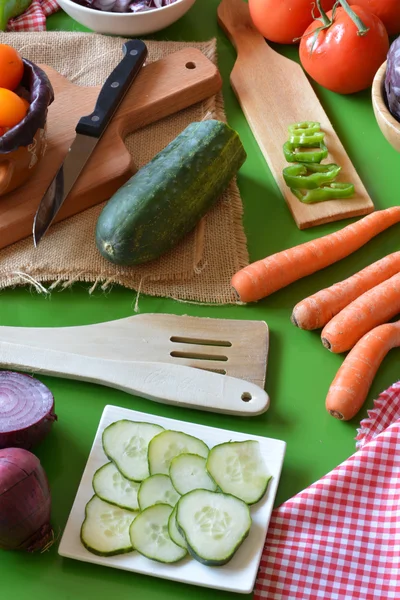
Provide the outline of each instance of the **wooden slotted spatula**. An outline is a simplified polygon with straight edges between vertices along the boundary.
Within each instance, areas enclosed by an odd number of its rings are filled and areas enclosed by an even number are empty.
[[[41,374],[85,381],[111,387],[158,402],[168,404],[220,413],[247,416],[253,416],[265,412],[269,406],[269,395],[257,385],[236,378],[181,365],[158,362],[148,362],[104,359],[76,354],[69,352],[30,347],[23,344],[0,342],[0,350],[1,364],[8,369],[37,372]]]
[[[278,184],[299,229],[303,229],[325,223],[352,217],[369,214],[374,210],[374,206],[368,194],[302,68],[299,64],[281,55],[270,47],[252,23],[248,5],[242,0],[222,0],[218,8],[218,22],[236,49],[238,55],[230,77],[231,84],[254,135],[273,175]],[[325,134],[325,141],[330,153],[325,163],[336,163],[342,167],[338,181],[351,182],[355,187],[355,195],[352,199],[326,201],[309,205],[301,202],[291,193],[283,178],[282,172],[284,167],[288,165],[283,154],[283,145],[288,138],[288,125],[305,121],[318,121]]]
[[[248,321],[147,313],[112,321],[90,325],[58,328],[0,327],[0,342],[8,342],[31,348],[64,352],[101,360],[159,362],[192,367],[212,371],[245,380],[264,388],[266,373],[269,342],[268,325],[262,321]],[[4,363],[0,354],[0,365]]]

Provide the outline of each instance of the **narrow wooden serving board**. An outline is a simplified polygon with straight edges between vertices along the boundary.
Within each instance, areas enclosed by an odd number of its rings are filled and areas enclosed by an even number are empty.
[[[218,8],[218,22],[236,48],[238,56],[230,77],[231,84],[254,135],[273,175],[278,184],[299,229],[304,229],[321,224],[371,213],[374,209],[374,205],[329,120],[301,66],[273,50],[253,25],[247,4],[241,0],[222,0]],[[301,202],[291,193],[282,176],[282,171],[288,164],[283,154],[283,145],[288,138],[288,124],[303,121],[317,121],[321,123],[321,128],[325,133],[325,140],[330,154],[324,163],[334,162],[343,167],[337,181],[354,183],[356,193],[352,199],[342,200],[334,200],[308,205]]]
[[[220,90],[222,83],[218,69],[199,49],[187,48],[145,66],[126,95],[116,113],[55,220],[60,221],[106,200],[131,177],[135,170],[132,158],[124,143],[124,138],[130,133],[214,95]],[[101,86],[87,87],[75,85],[50,67],[41,65],[48,75],[54,88],[55,100],[49,108],[47,123],[47,150],[36,170],[25,184],[13,192],[0,198],[0,249],[31,235],[34,216],[40,201],[63,161],[75,136],[75,127],[80,117],[89,114],[93,111]]]

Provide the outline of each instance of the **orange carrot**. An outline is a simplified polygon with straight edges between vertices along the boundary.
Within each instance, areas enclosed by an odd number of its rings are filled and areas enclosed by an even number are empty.
[[[395,323],[385,324],[375,328],[362,337],[346,357],[331,385],[326,400],[326,408],[333,417],[342,420],[348,420],[354,417],[361,408],[367,396],[375,375],[387,353],[393,348],[400,346],[400,320]]]
[[[304,299],[294,307],[291,318],[292,323],[301,329],[312,330],[324,327],[331,319],[354,300],[367,291],[381,283],[400,271],[400,251],[387,256],[348,278],[318,292]]]
[[[396,315],[400,313],[400,273],[397,274],[366,292],[347,306],[326,325],[322,331],[321,338],[324,346],[334,353],[345,352],[354,346],[363,335],[377,326],[387,322]]]
[[[237,272],[232,278],[231,283],[241,301],[246,302],[256,301],[265,297],[299,279],[324,268],[338,261],[356,251],[374,237],[394,224],[400,222],[400,206],[396,206],[387,209],[375,212],[336,232],[277,253],[251,264]]]

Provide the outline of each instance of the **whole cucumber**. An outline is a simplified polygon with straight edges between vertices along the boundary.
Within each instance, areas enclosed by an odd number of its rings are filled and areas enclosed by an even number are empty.
[[[215,120],[207,120],[191,124],[115,193],[101,212],[96,225],[96,245],[101,254],[111,262],[121,265],[138,265],[158,258],[177,244],[198,222],[219,198],[246,159],[246,154],[238,134],[225,123]]]

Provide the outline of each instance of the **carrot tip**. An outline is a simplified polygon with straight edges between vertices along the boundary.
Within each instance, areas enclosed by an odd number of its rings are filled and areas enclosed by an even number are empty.
[[[341,420],[345,420],[343,414],[337,411],[333,410],[329,410],[330,415],[337,419]]]
[[[321,340],[324,347],[331,351],[332,349],[331,342],[330,344],[329,340],[323,337],[322,336]]]

